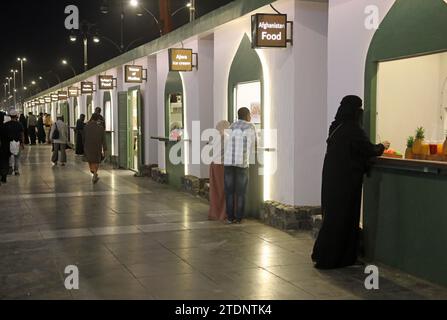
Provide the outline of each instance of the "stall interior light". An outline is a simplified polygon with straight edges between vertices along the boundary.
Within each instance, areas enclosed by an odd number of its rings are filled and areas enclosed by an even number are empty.
[[[137,0],[131,0],[130,3],[131,6],[136,7],[139,5],[139,1]]]
[[[100,38],[98,36],[94,36],[93,38],[93,42],[96,43],[100,43]]]

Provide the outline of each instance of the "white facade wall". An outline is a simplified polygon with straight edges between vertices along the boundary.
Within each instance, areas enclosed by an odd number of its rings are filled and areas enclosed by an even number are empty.
[[[329,7],[328,65],[328,116],[327,123],[328,129],[336,113],[341,101],[344,96],[352,94],[364,97],[365,73],[366,59],[370,44],[375,32],[375,29],[369,30],[365,27],[365,22],[368,16],[364,11],[368,6],[373,5],[377,7],[379,11],[379,21],[382,22],[396,0],[329,0]]]
[[[326,112],[327,48],[327,4],[310,1],[295,1],[291,0],[273,3],[280,12],[288,14],[288,20],[294,20],[294,46],[286,49],[267,49],[257,50],[263,66],[265,86],[264,99],[264,128],[277,130],[277,145],[266,145],[266,147],[277,147],[276,163],[272,162],[270,167],[278,169],[275,174],[264,178],[266,200],[270,199],[293,205],[319,205],[322,159],[324,155],[324,138]],[[220,27],[215,31],[214,72],[214,123],[227,118],[228,94],[228,78],[232,62],[244,34],[251,38],[251,14]],[[273,12],[268,6],[256,12]]]
[[[165,89],[167,77],[169,72],[168,59],[168,52],[169,51],[165,50],[157,54],[157,108],[158,130],[157,137],[166,137],[165,126]],[[164,142],[158,142],[158,164],[160,169],[165,170],[166,168],[166,148]]]

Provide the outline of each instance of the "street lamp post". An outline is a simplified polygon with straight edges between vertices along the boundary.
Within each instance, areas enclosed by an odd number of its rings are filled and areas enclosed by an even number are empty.
[[[17,100],[16,95],[16,73],[18,73],[18,70],[11,69],[11,73],[13,73],[13,81],[14,87],[13,91],[14,101],[14,106],[16,107]]]
[[[37,78],[41,81],[44,81],[46,83],[47,87],[48,90],[50,87],[51,87],[48,81],[44,78],[40,76]]]
[[[86,21],[81,22],[81,27],[79,30],[80,34],[81,34],[83,39],[84,61],[84,71],[88,71],[88,37],[91,35],[94,43],[98,43],[100,42],[99,37],[95,34],[94,36],[91,32],[91,29],[95,27],[95,24],[90,23]],[[75,33],[70,34],[70,40],[71,42],[75,42],[77,41],[77,37]]]
[[[70,65],[66,59],[63,59],[62,61],[62,65],[69,66],[71,69],[75,77],[77,76],[77,74],[75,70],[71,64]]]
[[[17,60],[19,63],[20,61],[21,69],[21,86],[23,89],[24,85],[24,62],[27,62],[27,59],[26,58],[22,58],[20,56]]]
[[[6,79],[8,82],[8,94],[10,97],[11,93],[11,82],[12,78],[10,77],[6,77]]]
[[[138,0],[131,0],[130,3],[131,6],[137,8],[143,9],[146,13],[152,17],[156,23],[159,29],[160,36],[164,35],[163,34],[163,30],[160,22],[154,14],[148,9],[141,4],[140,3]],[[136,14],[139,15],[143,15],[141,14]]]

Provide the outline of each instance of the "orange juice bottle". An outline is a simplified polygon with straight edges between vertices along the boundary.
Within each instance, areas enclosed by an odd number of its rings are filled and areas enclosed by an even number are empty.
[[[437,152],[438,155],[443,155],[443,150],[444,152],[443,148],[445,146],[443,146],[444,144],[442,143],[438,143]]]
[[[423,143],[422,148],[422,154],[423,156],[427,156],[430,155],[430,145],[425,143]]]

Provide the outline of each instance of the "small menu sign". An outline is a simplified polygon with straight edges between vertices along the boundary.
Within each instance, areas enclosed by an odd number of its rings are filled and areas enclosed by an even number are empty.
[[[81,82],[81,94],[92,94],[94,92],[93,83],[94,82]]]
[[[59,101],[63,100],[67,100],[68,98],[68,92],[66,91],[58,91],[58,97]]]
[[[253,41],[252,46],[255,48],[286,48],[288,40],[287,39],[287,15],[277,14],[257,14],[252,16],[252,37]]]
[[[79,88],[75,87],[70,87],[68,90],[68,96],[71,97],[77,97],[79,94]]]
[[[143,67],[141,66],[126,65],[125,68],[125,82],[128,83],[142,83],[143,81]]]
[[[99,78],[99,89],[102,90],[113,90],[114,88],[114,80],[113,76],[105,75],[100,75]]]
[[[59,101],[59,97],[58,94],[51,94],[50,97],[51,95],[51,100],[52,102],[56,102]]]
[[[193,53],[192,49],[169,49],[169,59],[170,71],[187,72],[191,72],[193,69]]]
[[[47,96],[44,98],[45,102],[46,103],[51,103],[51,97],[49,96]]]

